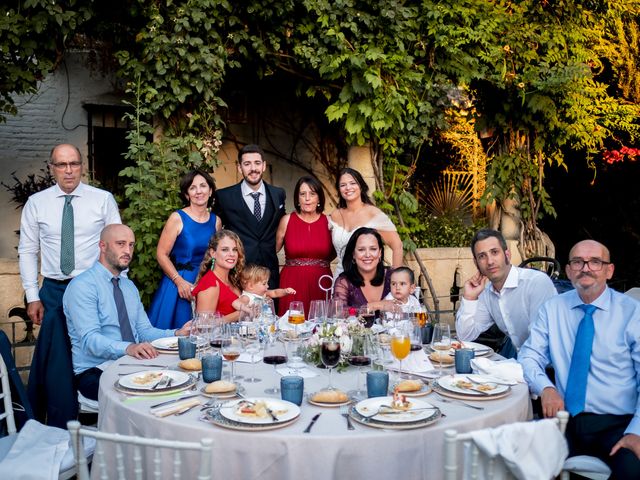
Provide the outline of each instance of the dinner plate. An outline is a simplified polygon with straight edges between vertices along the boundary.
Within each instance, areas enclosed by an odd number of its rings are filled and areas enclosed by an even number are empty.
[[[162,396],[187,390],[193,387],[196,382],[196,380],[192,378],[190,381],[185,384],[177,387],[172,386],[168,388],[152,390],[147,390],[131,389],[123,387],[119,384],[119,381],[115,381],[114,386],[115,389],[120,392],[128,395],[139,396]]]
[[[482,396],[474,396],[466,394],[462,394],[456,393],[446,390],[439,386],[435,381],[432,387],[434,392],[443,397],[468,401],[489,401],[498,400],[503,398],[511,394],[511,389],[505,392],[497,395]]]
[[[495,352],[489,347],[485,345],[479,343],[467,341],[460,342],[459,340],[455,340],[451,342],[453,343],[457,342],[462,344],[462,348],[470,349],[474,350],[475,356],[487,356]],[[449,350],[450,355],[455,355],[455,349],[453,348]]]
[[[170,337],[165,337],[153,340],[150,344],[157,349],[169,352],[178,352],[178,336],[172,336]],[[198,338],[197,347],[201,348],[208,345],[208,340],[203,337]]]
[[[298,416],[291,420],[284,422],[275,422],[264,424],[249,424],[236,422],[221,415],[220,411],[216,409],[212,409],[203,412],[201,419],[220,427],[240,431],[268,431],[283,428],[296,422],[300,417]]]
[[[369,417],[373,420],[380,422],[398,424],[410,422],[418,422],[431,417],[436,409],[438,408],[423,400],[415,399],[407,400],[411,403],[410,410],[402,413],[391,413],[387,414],[381,413],[370,417],[374,412],[378,411],[382,406],[390,406],[393,399],[392,395],[387,397],[376,397],[363,400],[357,403],[354,407],[355,411],[365,418]],[[414,409],[421,409],[420,411],[410,412]]]
[[[155,390],[165,390],[168,388],[177,388],[189,382],[193,378],[183,372],[172,370],[149,370],[147,371],[133,373],[120,377],[118,381],[119,385],[127,389],[134,390],[150,391],[154,390],[152,387],[157,384],[161,377],[166,376],[171,377],[171,385],[167,387],[156,388]]]
[[[467,375],[452,375],[440,377],[436,380],[439,386],[443,389],[453,393],[479,397],[483,397],[500,395],[510,390],[509,386],[493,383],[487,378],[481,375],[465,374]],[[470,382],[467,378],[473,379],[474,381],[483,383],[481,385],[476,383]],[[482,385],[486,386],[488,390],[480,390]]]
[[[235,397],[239,394],[243,394],[245,392],[245,388],[241,385],[236,384],[236,388],[232,391],[221,393],[210,393],[205,391],[206,385],[201,388],[200,391],[202,395],[208,397],[213,398],[213,397],[221,399],[227,399]]]
[[[320,392],[315,392],[308,395],[307,398],[308,403],[317,406],[331,408],[337,407],[350,404],[353,400],[350,398],[342,402],[323,402],[315,401],[311,398]]]
[[[431,415],[427,418],[421,420],[401,423],[397,423],[381,422],[374,419],[365,417],[358,413],[354,405],[349,409],[349,414],[352,419],[358,423],[374,428],[389,430],[405,430],[421,428],[433,424],[442,416],[441,412],[437,407],[433,407]]]
[[[408,397],[417,397],[424,396],[430,393],[431,393],[432,389],[431,387],[423,382],[421,389],[419,390],[408,392],[398,392]],[[395,388],[397,384],[394,384],[390,389],[389,393],[393,393]]]
[[[288,422],[294,419],[300,415],[300,408],[291,402],[286,401],[274,398],[256,397],[229,401],[222,405],[220,409],[220,414],[225,418],[241,424],[259,425]],[[246,401],[255,403],[260,402],[264,402],[267,406],[277,416],[278,420],[273,420],[271,416],[261,417],[251,417],[240,415],[237,411],[238,404]]]

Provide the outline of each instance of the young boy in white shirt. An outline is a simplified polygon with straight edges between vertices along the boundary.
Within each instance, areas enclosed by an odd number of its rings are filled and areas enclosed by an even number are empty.
[[[415,278],[413,271],[409,268],[405,266],[401,266],[392,271],[390,279],[390,292],[385,298],[385,300],[393,300],[395,304],[399,305],[404,313],[412,313],[416,307],[421,307],[418,299],[413,295],[416,289]]]

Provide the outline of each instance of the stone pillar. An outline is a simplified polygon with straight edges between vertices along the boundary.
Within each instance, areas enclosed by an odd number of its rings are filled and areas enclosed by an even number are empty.
[[[372,164],[371,152],[369,146],[351,146],[348,153],[348,166],[358,171],[363,177],[369,188],[370,197],[371,196],[376,187],[375,177]]]

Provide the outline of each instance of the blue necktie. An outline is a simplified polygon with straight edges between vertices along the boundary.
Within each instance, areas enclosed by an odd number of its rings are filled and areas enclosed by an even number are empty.
[[[65,195],[65,202],[63,210],[61,229],[60,265],[61,271],[64,275],[70,275],[73,271],[75,267],[74,248],[74,218],[73,207],[70,202],[74,199],[72,195]]]
[[[134,337],[129,319],[123,294],[119,286],[119,278],[114,277],[111,280],[113,284],[113,292],[121,331],[122,341],[135,342]]]
[[[249,194],[253,197],[254,201],[254,206],[253,213],[256,218],[258,222],[260,222],[262,217],[261,207],[259,199],[261,193],[259,192]]]
[[[578,327],[573,351],[572,355],[565,396],[565,407],[570,414],[574,416],[583,411],[585,407],[585,403],[588,373],[589,372],[592,348],[594,336],[594,324],[592,315],[596,309],[596,306],[583,304],[578,307],[583,310],[585,314]]]

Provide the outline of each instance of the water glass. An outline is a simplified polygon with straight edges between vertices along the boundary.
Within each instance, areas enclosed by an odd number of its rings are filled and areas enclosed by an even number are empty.
[[[328,301],[327,308],[327,323],[334,323],[342,320],[346,318],[346,306],[342,300],[337,298],[332,298]]]
[[[378,397],[382,397],[387,396],[388,389],[389,383],[389,374],[385,371],[368,371],[367,374],[367,395],[369,398]]]
[[[281,396],[282,400],[291,402],[299,406],[302,403],[304,387],[304,382],[303,377],[297,376],[283,376],[280,381]]]
[[[196,353],[196,344],[192,342],[188,336],[182,336],[178,338],[178,351],[180,360],[185,360],[190,359],[195,357]]]
[[[471,361],[475,356],[475,352],[471,349],[459,349],[455,351],[455,367],[456,373],[461,374],[467,374],[472,373]]]
[[[210,383],[221,379],[222,371],[222,358],[220,355],[208,354],[203,356],[201,360],[202,364],[202,372],[203,382]]]

